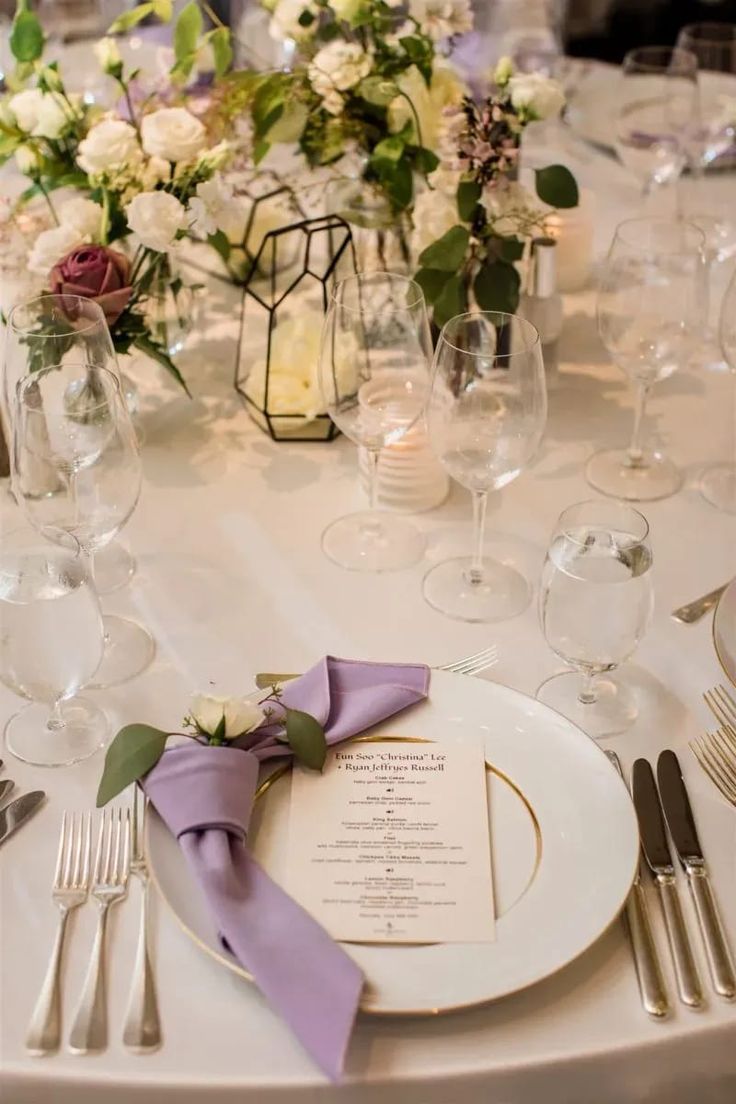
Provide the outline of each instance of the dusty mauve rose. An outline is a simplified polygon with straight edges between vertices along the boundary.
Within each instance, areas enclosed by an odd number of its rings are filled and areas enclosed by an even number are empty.
[[[69,253],[52,268],[50,276],[50,291],[54,294],[82,296],[97,302],[104,312],[108,326],[115,323],[129,302],[132,292],[130,284],[130,262],[123,254],[102,245],[80,245]]]

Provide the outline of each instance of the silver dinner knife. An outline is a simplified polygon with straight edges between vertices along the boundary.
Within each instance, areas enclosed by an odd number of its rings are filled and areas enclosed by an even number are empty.
[[[698,919],[712,981],[716,993],[727,999],[736,998],[736,977],[733,960],[717,908],[690,803],[676,754],[669,749],[660,754],[657,765],[657,779],[662,803],[671,836],[686,875]]]
[[[675,870],[668,845],[660,802],[652,769],[647,759],[636,759],[632,774],[632,792],[638,820],[643,851],[659,893],[675,972],[678,991],[681,1001],[690,1007],[697,1008],[703,1004],[702,987],[684,921],[677,888]]]
[[[2,780],[0,783],[0,801],[4,800],[7,795],[11,792],[14,787],[15,783],[11,780]]]
[[[44,791],[34,791],[24,794],[17,798],[0,811],[0,845],[19,827],[31,816],[44,800],[46,796]]]
[[[641,875],[641,858],[637,865],[637,870],[633,885],[626,903],[623,915],[624,927],[628,935],[632,951],[643,1008],[651,1016],[660,1020],[669,1013],[669,1003],[657,950],[652,933]],[[624,777],[618,755],[613,751],[606,751],[607,756],[617,770],[623,781]]]

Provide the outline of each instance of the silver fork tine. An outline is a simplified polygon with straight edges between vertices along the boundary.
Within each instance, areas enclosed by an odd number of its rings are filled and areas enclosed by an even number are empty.
[[[468,674],[477,673],[495,664],[497,660],[497,647],[493,645],[461,660],[441,666],[439,669],[453,673]]]
[[[736,724],[736,702],[724,686],[719,685],[711,690],[707,690],[703,696],[707,705],[720,724],[731,725]]]
[[[713,733],[706,733],[703,738],[697,738],[689,744],[691,749],[701,767],[726,800],[736,807],[736,733],[728,726]]]

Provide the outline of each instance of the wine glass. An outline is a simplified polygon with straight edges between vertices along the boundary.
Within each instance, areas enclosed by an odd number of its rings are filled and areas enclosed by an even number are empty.
[[[539,604],[540,620],[547,643],[575,671],[553,676],[541,685],[536,697],[581,726],[590,736],[600,737],[625,731],[637,716],[638,707],[633,693],[619,681],[599,676],[616,668],[632,655],[649,625],[653,610],[652,558],[646,518],[624,502],[597,500],[572,505],[560,515],[551,539],[543,569]]]
[[[423,291],[413,280],[400,275],[379,271],[347,277],[335,286],[325,318],[320,348],[319,383],[327,411],[340,430],[356,444],[365,448],[369,457],[370,509],[338,519],[324,531],[321,547],[330,559],[348,569],[370,571],[396,570],[411,565],[423,555],[425,539],[408,520],[376,510],[376,476],[380,450],[400,440],[420,417],[427,397],[431,351],[431,338]]]
[[[96,364],[66,363],[39,370],[18,383],[14,435],[15,492],[19,503],[32,524],[41,531],[49,526],[72,533],[89,557],[93,579],[95,553],[113,539],[131,515],[139,499],[142,471],[137,439],[115,374]],[[127,681],[145,669],[153,658],[154,646],[150,633],[131,620],[109,615],[104,617],[105,653],[94,685],[109,686]]]
[[[90,701],[74,696],[94,675],[103,656],[103,629],[99,605],[79,543],[68,533],[39,533],[25,526],[3,536],[0,552],[0,681],[33,703],[11,717],[4,728],[7,750],[24,762],[45,766],[68,765],[88,757],[104,744],[107,731],[106,715]]]
[[[689,134],[689,147],[693,168],[697,171],[714,164],[726,153],[733,154],[736,141],[736,118],[728,100],[736,94],[736,24],[704,22],[687,25],[681,29],[677,42],[678,48],[685,50],[696,58],[699,72],[699,97],[697,114]]]
[[[514,567],[492,560],[483,553],[486,506],[489,492],[504,487],[519,475],[535,454],[543,434],[547,412],[547,398],[540,338],[535,326],[520,317],[493,311],[462,314],[444,324],[435,352],[430,397],[426,413],[430,443],[442,465],[453,478],[473,494],[474,555],[451,559],[434,566],[424,578],[423,595],[430,605],[453,618],[475,622],[497,621],[520,613],[529,602],[531,592],[527,581]]]
[[[670,47],[648,46],[634,49],[627,53],[623,61],[615,128],[615,148],[622,163],[638,180],[645,198],[658,186],[676,182],[686,163],[685,139],[697,109],[697,58],[688,51]]]
[[[704,234],[695,226],[684,221],[661,219],[632,219],[619,224],[600,276],[597,306],[598,331],[603,344],[616,364],[630,378],[636,389],[634,429],[629,449],[602,450],[591,457],[585,470],[589,484],[604,493],[632,501],[654,500],[673,494],[681,485],[681,473],[663,453],[644,449],[643,436],[645,408],[650,389],[657,381],[665,379],[695,356],[704,330],[706,306],[704,248]]]
[[[702,474],[700,482],[701,494],[714,506],[729,513],[736,514],[736,463],[732,460],[709,465]],[[723,357],[731,372],[732,379],[736,380],[736,272],[734,272],[722,302],[720,315],[719,338]],[[731,455],[736,454],[736,431],[732,402],[730,406],[730,427]]]
[[[114,347],[104,313],[99,304],[90,299],[64,293],[43,295],[15,305],[8,318],[2,396],[8,424],[12,427],[14,393],[19,380],[40,368],[62,363],[66,360],[94,364],[107,368],[120,378],[128,406],[134,410],[137,399],[134,384],[119,373]],[[117,542],[112,542],[98,554],[95,571],[98,593],[109,593],[127,584],[135,571],[135,562],[125,547]]]

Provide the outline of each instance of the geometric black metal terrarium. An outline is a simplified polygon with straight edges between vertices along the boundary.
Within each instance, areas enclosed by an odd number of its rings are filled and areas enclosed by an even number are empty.
[[[234,384],[254,421],[276,441],[329,441],[339,433],[324,409],[318,382],[319,343],[324,315],[334,283],[357,270],[350,226],[336,215],[305,219],[266,233],[251,264],[243,291]]]

